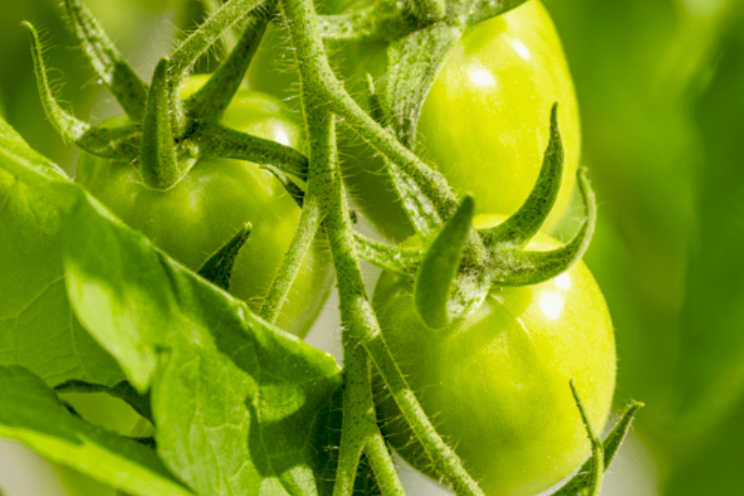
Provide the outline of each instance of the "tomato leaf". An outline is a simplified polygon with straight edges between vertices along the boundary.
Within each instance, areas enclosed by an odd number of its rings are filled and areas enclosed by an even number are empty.
[[[424,101],[450,50],[461,36],[460,28],[439,22],[413,32],[390,45],[388,49],[388,71],[387,75],[384,108],[387,113],[387,120],[392,126],[399,140],[409,148],[413,148],[415,141],[418,121]]]
[[[62,237],[66,213],[75,198],[70,191],[73,187],[61,169],[26,146],[12,129],[0,118],[0,189],[0,364],[19,365],[26,367],[52,385],[71,379],[79,379],[113,386],[124,378],[114,360],[83,329],[71,310],[64,286],[62,259]]]
[[[525,0],[456,0],[449,3],[448,8],[450,11],[449,16],[455,15],[463,24],[472,25],[504,13],[523,4]]]
[[[0,435],[24,443],[46,458],[79,471],[103,483],[139,496],[148,496],[155,494],[162,496],[190,496],[195,495],[172,475],[158,458],[154,451],[133,440],[119,436],[89,424],[68,412],[55,395],[41,379],[22,367],[10,367],[0,366],[0,395],[3,399],[3,407],[0,411]]]
[[[58,385],[54,387],[56,393],[93,393],[104,392],[113,397],[121,399],[131,406],[137,413],[151,422],[153,421],[149,397],[138,392],[127,381],[123,381],[111,387],[86,382],[78,380],[70,380]]]
[[[313,448],[308,445],[311,425],[319,409],[340,384],[340,374],[333,358],[256,317],[243,301],[235,300],[156,250],[147,239],[111,218],[89,199],[82,199],[71,212],[65,242],[65,263],[68,292],[76,312],[86,327],[117,359],[133,385],[142,393],[150,387],[158,453],[170,469],[202,494],[313,494]]]
[[[315,472],[318,483],[318,491],[320,496],[332,496],[334,488],[339,458],[339,447],[341,443],[343,399],[344,387],[339,387],[329,400],[320,410],[315,422],[311,444],[317,449],[318,453],[315,462]],[[375,496],[381,494],[377,481],[366,456],[362,455],[357,470],[357,475],[354,481],[354,487],[353,496]]]

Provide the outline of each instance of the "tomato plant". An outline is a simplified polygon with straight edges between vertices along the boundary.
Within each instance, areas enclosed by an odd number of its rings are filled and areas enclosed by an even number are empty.
[[[496,216],[472,220],[480,198],[457,194],[426,163],[441,167],[435,145],[413,131],[438,127],[427,105],[449,106],[437,79],[447,81],[453,59],[461,66],[492,44],[491,33],[477,35],[479,27],[497,25],[507,34],[521,26],[504,15],[513,3],[455,0],[378,1],[350,15],[316,15],[311,0],[210,2],[205,20],[159,60],[147,83],[127,64],[82,0],[65,0],[70,22],[94,71],[127,115],[93,126],[62,107],[52,91],[39,32],[26,21],[38,85],[46,115],[62,136],[85,151],[73,183],[57,166],[29,148],[17,132],[0,119],[0,231],[11,233],[0,244],[0,344],[12,353],[0,353],[0,434],[21,441],[72,472],[75,491],[173,496],[200,494],[352,494],[405,493],[385,437],[417,467],[448,482],[458,495],[525,494],[543,489],[577,467],[591,446],[591,458],[558,494],[598,494],[602,477],[639,405],[631,405],[603,442],[596,435],[607,417],[615,376],[613,332],[601,294],[581,262],[596,224],[596,201],[583,169],[576,177],[586,215],[573,238],[562,245],[538,235],[575,164],[569,149],[578,143],[578,129],[567,128],[548,94],[543,115],[524,125],[549,128],[534,155],[540,174],[516,212],[500,225]],[[338,155],[376,167],[368,155],[350,155],[350,133],[335,131],[341,121],[384,155],[422,246],[381,243],[355,230],[342,179],[354,171],[339,167]],[[276,32],[290,37],[304,87],[298,99],[305,127],[301,128],[281,101],[241,86],[265,34],[278,8],[286,21]],[[303,335],[328,291],[330,259],[337,279],[344,369],[329,355],[279,328]],[[500,82],[515,101],[550,84],[530,86],[531,71],[468,72],[467,80]],[[388,53],[390,65],[350,58],[348,66],[327,60],[327,52],[360,49],[358,43],[377,43],[372,58]],[[337,79],[332,64],[341,75],[380,70],[366,111],[349,95],[363,78]],[[206,81],[188,76],[217,41],[231,48]],[[360,179],[393,229],[406,230],[385,205],[386,186]],[[500,41],[524,59],[539,58],[527,35]],[[361,260],[387,270],[369,301]],[[458,88],[456,109],[482,110],[481,93]],[[541,6],[529,4],[510,14],[540,20]],[[466,127],[476,114],[451,120]],[[452,135],[452,148],[465,141]]]
[[[488,495],[531,495],[549,487],[577,468],[589,453],[589,443],[569,386],[569,379],[574,380],[595,430],[601,431],[607,418],[614,390],[616,365],[613,329],[604,299],[592,276],[582,262],[557,277],[537,285],[492,290],[484,304],[471,314],[443,329],[431,330],[421,322],[414,309],[411,280],[384,272],[376,287],[373,300],[384,338],[426,412]],[[405,459],[424,472],[432,474],[431,463],[402,420],[396,404],[379,390],[379,417],[385,419],[387,439]],[[554,248],[558,242],[541,233],[527,247],[538,251]],[[473,224],[484,227],[496,224],[499,216],[477,216]]]
[[[105,159],[83,152],[78,166],[77,180],[130,226],[144,233],[158,246],[186,266],[196,270],[247,222],[252,224],[251,234],[236,259],[230,282],[230,292],[258,309],[288,248],[300,214],[300,208],[277,179],[254,164],[233,160],[203,157],[177,185],[165,191],[155,190],[144,185],[138,171],[129,163]],[[303,141],[301,128],[280,101],[266,94],[240,89],[222,118],[223,125],[301,149]],[[299,336],[304,336],[314,321],[328,293],[330,281],[329,259],[321,242],[317,242],[307,256],[277,320],[279,326]],[[184,96],[195,90],[206,80],[197,76],[187,87]]]

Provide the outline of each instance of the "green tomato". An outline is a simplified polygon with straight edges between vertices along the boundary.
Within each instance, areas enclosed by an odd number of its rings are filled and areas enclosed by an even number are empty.
[[[166,192],[147,188],[132,164],[108,160],[83,153],[78,167],[77,180],[127,224],[145,234],[160,248],[187,267],[196,270],[247,222],[252,223],[252,233],[235,261],[229,291],[257,309],[268,290],[290,244],[301,210],[277,179],[257,165],[240,161],[205,157],[200,159],[184,179]],[[328,293],[331,284],[330,259],[323,244],[317,241],[306,257],[277,320],[278,326],[300,337],[305,335],[314,321]],[[268,95],[241,89],[237,93],[221,121],[226,126],[301,149],[303,131],[280,102]],[[186,92],[193,90],[205,80],[199,77]]]
[[[468,28],[449,54],[424,102],[418,126],[418,140],[415,150],[424,160],[439,170],[458,194],[473,193],[477,213],[499,213],[508,215],[516,211],[527,197],[537,178],[549,136],[549,115],[552,104],[559,101],[558,117],[565,153],[563,183],[555,205],[543,228],[550,233],[563,217],[572,195],[580,152],[580,132],[578,108],[575,93],[560,41],[547,11],[537,0],[531,0],[504,14]],[[350,147],[341,142],[339,149],[350,190],[361,210],[388,237],[401,240],[413,233],[379,160],[364,158],[372,156],[358,145]],[[349,46],[343,54],[340,70],[352,95],[361,95],[366,72],[379,77],[384,71],[385,58],[381,44],[356,44]]]
[[[376,287],[373,300],[384,338],[402,371],[437,430],[454,449],[486,495],[515,496],[534,494],[558,482],[578,467],[590,453],[590,445],[569,385],[570,378],[574,380],[595,432],[601,432],[608,416],[615,384],[616,360],[613,328],[602,293],[585,265],[580,262],[567,271],[551,280],[533,286],[493,289],[481,307],[461,320],[441,330],[431,330],[421,322],[415,311],[410,280],[387,273],[382,275]],[[377,386],[379,412],[389,441],[410,464],[431,475],[431,464],[389,395]],[[547,235],[539,234],[527,247],[536,250],[550,250],[559,244]],[[502,216],[477,216],[476,227],[495,225]]]

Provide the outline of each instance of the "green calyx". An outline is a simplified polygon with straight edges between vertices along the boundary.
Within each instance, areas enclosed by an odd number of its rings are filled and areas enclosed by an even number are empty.
[[[585,220],[572,239],[562,246],[550,251],[534,251],[523,249],[538,232],[550,213],[560,188],[563,169],[563,152],[557,118],[557,103],[550,111],[550,138],[545,150],[540,173],[531,193],[517,212],[502,222],[477,229],[472,226],[474,201],[467,196],[444,224],[415,182],[391,162],[387,161],[388,169],[401,196],[405,210],[418,234],[418,244],[423,240],[424,250],[407,247],[393,247],[365,242],[361,255],[369,261],[387,270],[413,278],[416,308],[422,320],[432,329],[444,327],[479,306],[492,286],[523,286],[535,284],[550,279],[567,270],[582,257],[589,245],[596,221],[596,203],[593,192],[583,169],[578,171],[577,180],[586,213]]]
[[[60,106],[50,87],[38,32],[29,22],[23,23],[30,35],[38,85],[47,116],[63,137],[93,155],[135,163],[145,184],[152,189],[166,190],[178,183],[202,155],[245,160],[264,165],[285,183],[293,196],[301,198],[301,193],[294,182],[287,180],[286,174],[305,182],[307,171],[307,158],[292,148],[221,126],[220,118],[238,89],[257,46],[275,8],[275,2],[271,1],[264,5],[254,0],[232,0],[226,3],[195,31],[175,48],[170,57],[162,59],[156,67],[150,85],[143,82],[121,56],[89,11],[79,0],[66,0],[65,4],[75,32],[92,67],[123,108],[128,118],[127,124],[118,127],[94,126],[78,119]],[[241,19],[247,19],[243,34],[229,55],[201,89],[185,100],[179,95],[179,89],[191,66],[223,33]]]

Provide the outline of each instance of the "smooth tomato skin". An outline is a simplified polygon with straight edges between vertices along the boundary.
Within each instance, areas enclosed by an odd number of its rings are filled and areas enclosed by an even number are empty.
[[[300,215],[300,209],[278,181],[268,172],[253,164],[240,161],[212,158],[201,158],[184,179],[167,191],[152,190],[144,185],[139,174],[131,164],[107,160],[84,153],[78,166],[77,180],[127,224],[145,234],[160,248],[187,267],[196,270],[247,222],[252,223],[252,232],[235,262],[230,287],[231,294],[247,301],[255,310],[259,307],[287,251]],[[330,259],[322,243],[316,242],[306,258],[277,319],[277,326],[301,337],[306,334],[320,310],[331,284]],[[224,125],[301,149],[302,132],[281,103],[268,95],[241,89],[222,119]]]
[[[429,330],[419,319],[414,309],[411,281],[384,272],[376,287],[373,300],[384,338],[414,392],[439,432],[451,445],[487,495],[525,496],[535,494],[557,483],[580,465],[589,454],[590,445],[569,387],[569,379],[574,379],[595,431],[601,433],[609,412],[615,384],[616,364],[614,333],[604,298],[587,268],[580,262],[550,281],[527,287],[494,289],[481,307],[464,319],[441,330]],[[393,400],[378,386],[379,418],[383,420],[388,440],[409,463],[431,476],[430,463],[403,420]],[[553,239],[541,234],[529,245],[529,249],[546,250],[558,245]],[[483,216],[477,219],[480,224],[492,225],[498,216]]]
[[[415,150],[426,162],[439,170],[458,194],[473,193],[477,213],[499,213],[507,215],[517,210],[528,196],[538,176],[549,135],[549,117],[552,104],[559,101],[558,119],[565,153],[563,183],[556,202],[543,228],[549,233],[556,227],[568,207],[573,190],[580,152],[580,131],[578,106],[572,81],[556,30],[545,8],[536,0],[530,0],[511,11],[468,28],[449,54],[424,103],[418,126],[418,141]],[[361,210],[386,236],[399,241],[412,234],[412,229],[394,194],[392,183],[387,179],[381,159],[368,159],[372,154],[358,145],[348,146],[341,142],[339,147],[349,188]],[[348,91],[361,102],[367,72],[379,78],[384,72],[386,58],[383,44],[348,43],[337,64]]]

